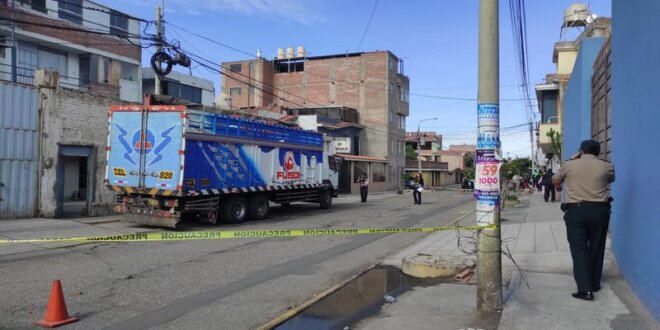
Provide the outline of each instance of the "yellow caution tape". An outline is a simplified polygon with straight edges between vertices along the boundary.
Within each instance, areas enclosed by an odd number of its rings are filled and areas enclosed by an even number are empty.
[[[234,231],[204,231],[182,232],[160,232],[114,235],[105,236],[83,237],[69,237],[49,238],[27,239],[14,239],[0,240],[0,244],[17,243],[51,243],[74,242],[101,243],[99,242],[138,242],[161,241],[200,240],[228,239],[233,238],[259,238],[282,237],[325,236],[353,235],[376,234],[411,233],[426,233],[439,231],[456,230],[471,230],[490,229],[497,228],[497,225],[489,225],[485,226],[463,226],[441,227],[417,228],[345,229],[306,229],[284,230],[256,230]]]

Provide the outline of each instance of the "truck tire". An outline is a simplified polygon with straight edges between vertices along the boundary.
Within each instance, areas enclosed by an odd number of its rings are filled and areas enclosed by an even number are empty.
[[[319,198],[320,208],[323,209],[328,209],[331,207],[332,203],[332,195],[331,191],[327,190],[319,192]]]
[[[269,200],[263,195],[259,194],[251,197],[248,203],[248,218],[255,220],[261,220],[266,218],[269,208]]]
[[[238,196],[230,199],[222,204],[222,221],[225,222],[235,224],[245,221],[247,213],[247,201],[242,197]]]

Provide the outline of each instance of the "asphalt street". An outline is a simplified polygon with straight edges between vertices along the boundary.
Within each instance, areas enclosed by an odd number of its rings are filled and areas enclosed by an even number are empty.
[[[426,235],[418,233],[405,234],[284,238],[257,238],[196,241],[91,244],[4,256],[0,257],[0,328],[32,328],[33,322],[42,317],[53,278],[62,280],[69,312],[82,318],[79,322],[67,325],[67,329],[143,329],[151,327],[161,329],[251,329],[263,324],[330,287],[382,260]],[[248,222],[240,225],[192,225],[189,230],[224,230],[341,229],[443,226],[475,209],[470,194],[454,191],[426,191],[423,205],[413,205],[410,194],[401,195],[371,196],[367,204],[337,199],[330,210],[320,210],[316,204],[293,204],[287,207],[273,207],[268,220]]]

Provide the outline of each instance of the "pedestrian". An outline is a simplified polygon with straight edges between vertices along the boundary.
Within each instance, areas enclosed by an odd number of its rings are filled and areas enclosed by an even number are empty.
[[[577,286],[577,291],[571,295],[575,298],[586,300],[594,300],[593,292],[600,291],[605,247],[610,215],[611,200],[609,184],[615,181],[614,167],[611,163],[598,159],[600,151],[600,144],[592,140],[586,140],[581,143],[579,152],[566,162],[553,179],[553,183],[561,190],[561,184],[565,184],[566,194],[566,199],[562,207],[573,264],[573,273]]]
[[[414,204],[416,204],[421,205],[422,201],[422,194],[424,183],[423,177],[421,172],[418,172],[416,176],[415,177],[415,188],[413,191]]]
[[[555,202],[556,196],[555,189],[552,182],[553,174],[554,176],[552,169],[548,169],[546,173],[543,175],[542,180],[542,184],[545,190],[544,193],[544,198],[545,202],[548,202],[550,195],[551,197],[551,202]]]
[[[368,192],[368,187],[369,181],[367,175],[363,173],[358,178],[358,182],[360,185],[360,190],[361,202],[366,204]]]
[[[536,185],[538,192],[541,192],[543,187],[542,182],[544,174],[544,173],[542,170],[538,175],[535,182],[536,182]]]
[[[521,177],[517,174],[515,174],[512,179],[514,188],[514,191],[518,191],[519,187],[520,189]]]

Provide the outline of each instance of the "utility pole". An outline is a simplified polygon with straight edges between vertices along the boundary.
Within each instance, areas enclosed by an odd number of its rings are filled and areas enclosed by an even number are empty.
[[[499,17],[498,8],[499,0],[480,0],[479,9],[478,85],[478,136],[475,175],[476,175],[475,190],[477,197],[476,213],[478,225],[489,226],[478,231],[477,257],[477,309],[481,312],[493,312],[501,309],[502,305],[501,233],[500,228],[500,178],[501,154],[499,118]]]
[[[155,26],[156,24],[156,41],[157,47],[156,52],[162,51],[164,28],[162,24],[162,9],[160,5],[156,9]],[[162,92],[161,87],[161,78],[157,72],[156,72],[154,76],[154,94],[159,96]],[[160,67],[161,63],[159,60],[155,63]]]
[[[12,42],[11,59],[11,77],[12,83],[17,83],[17,44],[15,32],[16,21],[15,20],[15,0],[11,0],[11,18],[12,22],[11,33]]]

